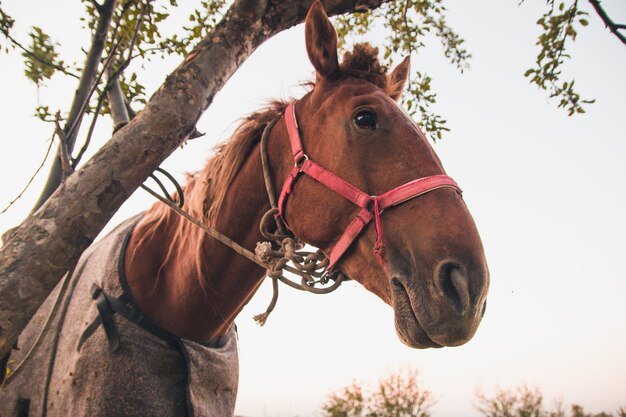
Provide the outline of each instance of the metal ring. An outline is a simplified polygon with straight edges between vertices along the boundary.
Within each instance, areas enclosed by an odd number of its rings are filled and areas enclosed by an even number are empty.
[[[309,160],[308,154],[302,153],[302,156],[295,161],[294,166],[299,168],[300,170],[301,173],[302,171],[302,167],[305,162],[305,161]]]

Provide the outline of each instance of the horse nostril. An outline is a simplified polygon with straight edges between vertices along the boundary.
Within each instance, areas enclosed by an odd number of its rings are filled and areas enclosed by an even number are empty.
[[[397,277],[393,277],[390,282],[393,288],[397,290],[404,290],[404,286]]]
[[[468,282],[468,278],[465,272],[458,264],[449,262],[440,266],[439,271],[439,275],[440,287],[445,297],[451,302],[458,313],[463,314],[467,312],[469,307],[470,302]]]

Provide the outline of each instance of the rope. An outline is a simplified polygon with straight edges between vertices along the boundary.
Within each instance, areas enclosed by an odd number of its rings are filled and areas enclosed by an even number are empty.
[[[281,282],[295,289],[316,294],[326,294],[335,290],[346,277],[338,271],[332,272],[317,270],[327,266],[328,260],[320,251],[314,252],[303,252],[295,249],[301,247],[301,244],[296,244],[293,238],[287,237],[281,246],[281,250],[273,250],[270,242],[259,242],[254,252],[248,250],[215,229],[196,219],[187,212],[143,184],[143,189],[188,221],[200,228],[212,237],[241,255],[265,269],[268,277],[277,279]],[[298,283],[290,280],[283,275],[281,271],[286,271],[302,277],[302,281]],[[313,285],[328,283],[331,279],[335,282],[331,286],[323,288],[317,288]],[[272,209],[263,217],[266,218],[272,214],[274,209]],[[294,262],[295,267],[288,265],[289,260]],[[323,261],[317,261],[321,257],[325,257]]]
[[[260,314],[255,315],[253,318],[260,326],[263,326],[266,322],[270,314],[274,309],[277,303],[279,291],[278,280],[277,278],[272,278],[272,290],[273,288],[272,297],[270,303],[265,312]]]
[[[279,214],[276,195],[272,179],[267,147],[267,142],[270,133],[278,119],[266,124],[261,137],[260,149],[264,181],[271,208],[262,218],[260,224],[260,230],[267,242],[258,243],[255,252],[257,256],[273,267],[268,269],[268,276],[273,277],[273,294],[270,303],[265,312],[254,317],[259,324],[263,325],[274,308],[278,298],[278,290],[277,279],[294,288],[302,289],[319,294],[330,293],[340,286],[345,279],[345,275],[339,272],[328,273],[327,267],[330,263],[329,259],[319,250],[315,252],[306,252],[300,251],[304,246],[287,228]],[[298,269],[298,275],[302,276],[302,281],[299,285],[285,279],[282,272],[286,268],[289,261]],[[330,279],[335,280],[331,286],[324,288],[315,288],[315,284],[327,284]],[[270,232],[272,219],[277,232]],[[272,249],[272,242],[281,249],[278,250]]]
[[[255,254],[240,245],[236,242],[221,233],[215,229],[201,222],[193,217],[187,212],[176,205],[169,200],[163,197],[148,187],[142,184],[140,187],[159,200],[182,217],[189,221],[203,230],[212,237],[234,250],[237,253],[243,256],[262,267],[266,269],[266,266],[256,258]]]
[[[278,215],[276,194],[273,186],[266,143],[271,131],[279,118],[266,125],[261,138],[261,154],[264,180],[271,208],[263,216],[260,223],[261,234],[267,241],[257,243],[255,251],[250,251],[217,230],[196,219],[183,209],[184,195],[182,188],[171,174],[159,167],[155,171],[162,173],[172,182],[178,195],[178,201],[170,197],[163,183],[152,173],[149,177],[153,179],[166,197],[162,196],[144,184],[139,186],[185,219],[203,230],[212,237],[233,250],[266,270],[266,276],[272,279],[273,296],[265,312],[254,316],[254,320],[262,326],[276,306],[279,292],[278,281],[297,290],[318,294],[327,294],[337,289],[347,277],[339,271],[328,271],[329,259],[319,250],[312,252],[303,250],[304,244],[291,233]],[[69,286],[74,268],[68,272],[45,323],[34,344],[16,369],[7,376],[2,385],[8,384],[20,371],[40,345],[53,320],[65,298],[57,328],[46,379],[46,389],[44,395],[47,396],[47,387],[50,381],[58,339],[77,279]],[[301,283],[290,280],[283,275],[285,271],[301,277]],[[325,287],[315,287],[328,284],[332,280],[332,285]],[[69,296],[65,297],[69,287]],[[47,410],[43,409],[44,416]]]
[[[184,205],[184,194],[182,188],[176,180],[171,174],[161,167],[158,167],[154,170],[166,176],[174,186],[176,190],[178,198],[178,206],[182,208]],[[174,198],[170,196],[167,190],[161,181],[153,173],[148,176],[155,181],[165,196],[172,202],[177,202]]]
[[[257,243],[254,252],[250,251],[220,232],[195,218],[182,208],[183,192],[179,185],[170,174],[158,168],[176,187],[180,201],[178,205],[169,198],[163,197],[142,183],[141,188],[166,205],[173,211],[240,255],[260,266],[266,270],[266,276],[272,279],[273,296],[265,312],[254,316],[258,324],[264,325],[269,315],[276,306],[278,298],[278,281],[297,290],[309,292],[315,294],[326,294],[336,290],[347,277],[339,271],[328,271],[329,259],[319,250],[312,252],[303,250],[304,244],[295,237],[288,229],[278,214],[276,194],[273,185],[266,144],[271,131],[279,119],[275,119],[266,125],[261,137],[260,150],[262,162],[264,182],[271,208],[265,213],[260,222],[260,231],[266,241]],[[285,271],[301,277],[301,282],[296,282],[284,276]],[[326,285],[332,280],[332,284],[326,287],[317,287],[321,285]],[[157,179],[157,183],[163,191],[165,189]]]
[[[327,294],[337,288],[346,277],[339,272],[316,271],[320,268],[324,268],[327,264],[327,259],[322,262],[315,262],[320,256],[321,252],[302,252],[294,249],[302,245],[293,243],[293,238],[285,238],[286,242],[282,245],[283,250],[271,250],[271,242],[258,242],[254,253],[245,248],[227,236],[221,233],[212,227],[198,220],[181,208],[143,184],[141,187],[151,195],[177,213],[186,220],[204,230],[207,234],[230,248],[240,255],[265,269],[268,277],[275,278],[287,285],[298,290],[310,292],[314,294]],[[290,280],[282,275],[283,270],[302,277],[302,282],[298,283]],[[331,279],[335,281],[330,287],[322,288],[314,288],[315,284],[325,284]],[[296,262],[294,267],[287,265],[288,261]],[[273,213],[273,208],[265,214],[264,218]]]

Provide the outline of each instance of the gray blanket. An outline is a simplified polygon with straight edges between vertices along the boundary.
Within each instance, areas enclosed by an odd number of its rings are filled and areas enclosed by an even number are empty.
[[[237,336],[234,328],[215,348],[203,343],[180,339],[175,345],[165,341],[117,314],[113,316],[120,343],[119,348],[112,353],[103,328],[99,325],[78,350],[78,340],[99,315],[90,291],[94,283],[112,297],[117,297],[123,294],[118,270],[123,241],[140,217],[136,217],[125,222],[84,253],[69,284],[66,315],[56,314],[50,330],[44,335],[45,339],[27,364],[3,390],[0,396],[0,417],[23,416],[73,417],[136,416],[167,416],[220,417],[233,415],[238,383],[238,359]],[[33,343],[44,323],[58,291],[59,286],[44,304],[19,339],[20,350],[14,353],[10,367],[14,367]]]

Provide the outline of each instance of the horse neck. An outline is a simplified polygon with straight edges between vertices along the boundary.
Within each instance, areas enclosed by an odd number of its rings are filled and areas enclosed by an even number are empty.
[[[126,254],[126,272],[129,288],[139,308],[160,325],[178,336],[193,340],[206,340],[225,335],[231,326],[236,316],[252,296],[261,283],[264,271],[258,266],[209,236],[181,217],[172,213],[156,228],[148,223],[140,222],[133,233]],[[264,185],[258,144],[250,154],[231,183],[214,222],[215,228],[243,246],[252,250],[261,238],[258,225],[262,215],[270,207]],[[187,235],[181,238],[181,230]]]

